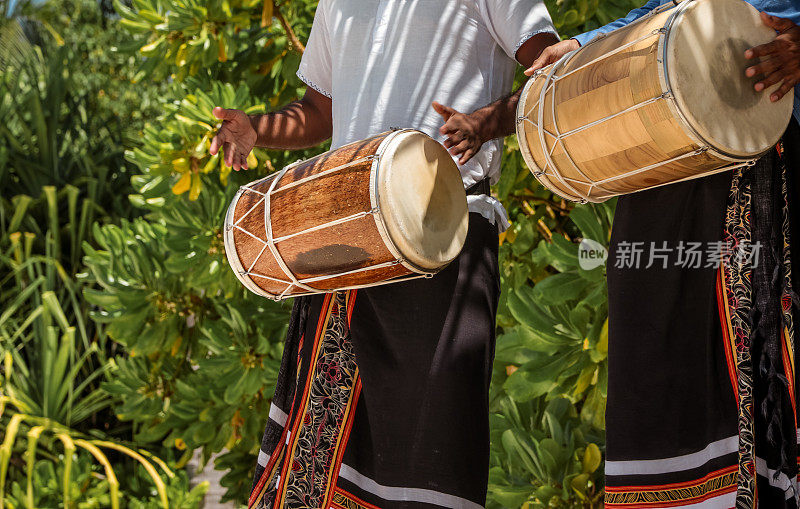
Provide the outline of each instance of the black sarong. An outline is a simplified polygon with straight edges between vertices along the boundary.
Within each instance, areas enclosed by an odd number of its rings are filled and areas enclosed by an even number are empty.
[[[789,206],[797,207],[796,186],[800,179],[800,131],[793,120],[779,147],[763,156],[754,166],[622,197],[617,204],[609,263],[609,381],[607,419],[606,507],[798,508],[797,388],[794,370],[796,349],[794,322],[797,308],[792,301],[797,282],[790,269],[798,254],[788,249],[800,222]],[[631,258],[631,252],[641,255],[638,265]]]
[[[489,456],[488,393],[494,349],[495,316],[499,296],[498,243],[497,228],[479,214],[470,213],[467,241],[459,257],[433,278],[296,299],[279,376],[248,505],[256,508],[280,507],[347,508],[482,507],[485,502]]]

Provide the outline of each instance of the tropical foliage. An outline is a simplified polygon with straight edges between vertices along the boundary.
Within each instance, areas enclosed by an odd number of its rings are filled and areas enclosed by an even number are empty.
[[[196,506],[208,486],[189,489],[185,472],[176,472],[165,461],[131,440],[130,425],[118,423],[113,412],[115,397],[101,387],[112,365],[110,358],[118,349],[89,317],[91,304],[82,297],[87,284],[79,278],[83,242],[92,242],[92,224],[117,221],[133,210],[125,196],[129,183],[122,148],[131,125],[141,124],[147,113],[147,93],[135,102],[144,106],[127,125],[116,113],[134,110],[129,80],[111,73],[125,70],[125,58],[107,54],[104,44],[113,42],[112,33],[104,29],[98,6],[90,2],[71,4],[75,18],[64,17],[53,5],[1,4],[3,11],[14,16],[0,24],[0,47],[2,51],[0,81],[0,111],[5,119],[0,129],[0,187],[4,191],[0,201],[0,353],[3,359],[0,383],[0,500],[14,507],[72,507],[79,503],[95,507]],[[172,451],[156,451],[170,457]],[[111,108],[107,93],[117,109]]]
[[[302,94],[304,86],[295,76],[317,5],[315,0],[138,0],[96,4],[91,0],[51,1],[0,6],[10,17],[0,28],[0,168],[0,348],[3,354],[0,417],[0,488],[11,506],[46,507],[79,500],[87,507],[165,505],[193,508],[203,496],[205,485],[190,491],[183,466],[193,451],[200,448],[204,465],[217,452],[213,466],[223,471],[228,500],[245,501],[280,358],[289,308],[248,294],[233,277],[225,258],[220,229],[227,204],[238,186],[326,148],[299,152],[256,150],[249,161],[250,172],[232,173],[207,148],[218,123],[210,111],[216,105],[254,113],[277,109]],[[585,237],[607,245],[614,203],[574,207],[539,187],[523,163],[514,137],[508,138],[501,180],[493,191],[508,208],[513,227],[501,236],[502,289],[491,405],[490,507],[599,507],[601,503],[608,336],[604,268],[582,269],[577,244]],[[637,0],[546,0],[554,21],[565,37],[625,15]]]

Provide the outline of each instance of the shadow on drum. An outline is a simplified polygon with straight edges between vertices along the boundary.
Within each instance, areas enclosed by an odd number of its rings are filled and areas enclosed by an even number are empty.
[[[425,210],[422,220],[423,229],[436,234],[453,231],[453,225],[459,220],[450,212],[458,206],[456,200],[459,196],[450,193],[445,173],[446,169],[441,167],[440,158],[442,154],[440,150],[435,150],[433,146],[425,144],[424,149],[424,156],[427,163],[436,163],[436,177],[430,189],[425,206]],[[439,196],[438,201],[432,198]],[[438,254],[444,253],[441,249]]]
[[[755,92],[754,86],[762,77],[761,75],[751,78],[745,77],[745,69],[750,65],[744,56],[744,52],[751,46],[745,39],[726,39],[719,42],[714,49],[708,76],[721,101],[736,109],[744,110],[752,108],[760,99],[760,93]]]
[[[332,244],[313,249],[299,254],[293,259],[292,266],[297,272],[314,276],[318,275],[342,272],[365,266],[370,260],[372,254],[357,246],[341,244]]]

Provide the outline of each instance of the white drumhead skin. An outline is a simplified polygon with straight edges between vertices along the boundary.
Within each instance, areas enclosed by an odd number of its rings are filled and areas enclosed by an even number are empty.
[[[732,157],[750,158],[764,152],[776,144],[788,125],[792,111],[793,93],[786,94],[779,102],[772,103],[768,96],[778,85],[759,93],[752,88],[760,78],[746,78],[745,69],[757,62],[744,57],[745,49],[774,40],[775,32],[763,24],[756,9],[742,0],[696,0],[688,3],[676,18],[669,32],[666,54],[667,75],[679,109],[697,133],[714,148]]]
[[[462,249],[468,229],[468,216],[465,191],[457,165],[442,145],[423,133],[416,131],[400,131],[389,140],[380,156],[377,178],[377,196],[381,214],[388,233],[401,255],[410,263],[426,270],[438,270],[455,258]]]

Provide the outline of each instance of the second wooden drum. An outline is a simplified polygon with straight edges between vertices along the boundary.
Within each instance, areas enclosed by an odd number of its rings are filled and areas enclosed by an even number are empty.
[[[433,276],[458,255],[465,241],[468,223],[466,197],[458,167],[444,147],[422,132],[407,129],[389,132],[333,150],[287,167],[280,172],[241,187],[229,207],[225,222],[225,247],[229,262],[241,282],[253,292],[273,299],[381,284],[417,277]]]
[[[525,162],[542,184],[568,200],[602,202],[609,197],[710,174],[747,164],[777,143],[790,119],[793,99],[789,93],[778,102],[770,103],[769,92],[755,92],[753,86],[760,78],[746,78],[744,72],[750,64],[744,57],[745,49],[774,40],[775,32],[761,23],[757,10],[742,0],[688,0],[676,6],[668,4],[629,25],[599,37],[540,72],[526,84],[518,106],[517,134]]]

